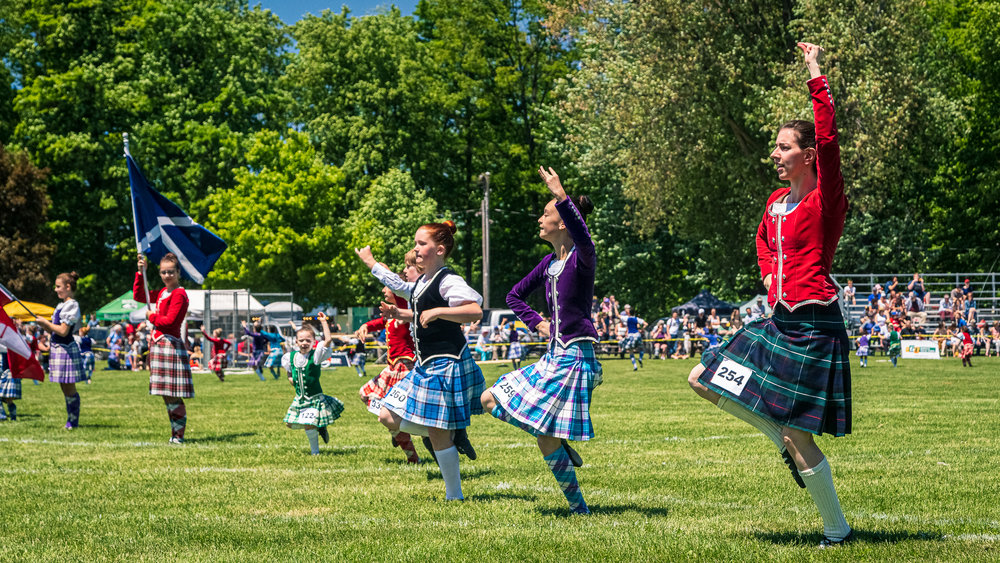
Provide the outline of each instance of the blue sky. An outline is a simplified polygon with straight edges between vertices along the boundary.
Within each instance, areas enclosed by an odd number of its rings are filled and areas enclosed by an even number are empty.
[[[408,15],[413,13],[418,0],[250,0],[250,5],[260,4],[262,8],[269,9],[281,18],[285,24],[292,24],[299,20],[305,13],[319,14],[325,9],[329,9],[335,12],[339,12],[342,5],[347,5],[354,16],[359,16],[374,13],[380,8],[395,5],[400,8],[402,13]]]

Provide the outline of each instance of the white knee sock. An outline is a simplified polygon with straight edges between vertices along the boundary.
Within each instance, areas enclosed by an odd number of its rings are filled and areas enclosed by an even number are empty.
[[[318,430],[314,428],[310,429],[306,429],[305,433],[310,443],[311,453],[316,456],[319,452],[318,437]]]
[[[781,435],[781,427],[772,421],[764,418],[751,411],[742,405],[725,397],[720,397],[717,406],[722,410],[750,424],[766,435],[776,446],[780,450],[785,450]]]
[[[844,517],[832,479],[832,472],[825,457],[819,464],[812,468],[798,471],[806,485],[807,490],[818,508],[824,522],[824,536],[834,540],[840,540],[846,537],[851,530]]]
[[[446,485],[446,500],[451,500],[464,499],[461,487],[461,480],[459,464],[459,455],[456,447],[453,446],[444,450],[435,450],[437,461]]]
[[[429,435],[428,427],[414,423],[405,419],[401,421],[399,430],[413,435],[418,435],[424,437],[428,437]]]

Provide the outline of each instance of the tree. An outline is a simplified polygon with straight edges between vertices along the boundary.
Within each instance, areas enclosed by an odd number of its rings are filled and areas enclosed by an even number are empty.
[[[255,291],[291,291],[303,303],[342,303],[353,295],[343,272],[350,258],[341,225],[346,214],[344,178],[338,168],[325,164],[304,133],[288,130],[283,136],[271,131],[258,132],[250,140],[244,166],[233,170],[236,185],[233,189],[215,192],[206,197],[207,226],[230,245],[206,280],[206,286],[214,288],[249,288]]]
[[[347,248],[352,249],[370,245],[374,256],[398,273],[402,268],[404,255],[414,247],[414,234],[419,226],[436,220],[437,204],[415,185],[409,173],[397,170],[390,170],[375,180],[365,194],[359,205],[352,211],[345,225]],[[379,285],[359,260],[353,259],[347,269],[350,274],[344,282],[353,292],[355,303],[371,302],[379,296]]]
[[[12,141],[29,152],[33,161],[50,170],[49,187],[52,203],[46,228],[57,245],[53,267],[96,275],[94,291],[104,300],[118,294],[130,278],[134,249],[126,169],[122,158],[122,132],[133,133],[132,152],[145,168],[158,172],[151,179],[158,189],[203,220],[196,202],[210,192],[233,186],[232,169],[241,163],[241,139],[245,134],[276,127],[284,129],[277,78],[284,67],[284,48],[288,41],[279,20],[269,12],[248,7],[246,0],[181,0],[167,3],[132,0],[97,0],[71,3],[33,0],[19,16],[18,40],[9,53],[10,68],[21,87],[15,95],[17,121]]]
[[[46,300],[51,297],[50,280],[47,269],[53,248],[42,229],[50,201],[46,193],[45,176],[47,172],[34,167],[25,152],[12,153],[0,144],[0,202],[4,202],[0,224],[0,279],[16,295],[25,299]]]

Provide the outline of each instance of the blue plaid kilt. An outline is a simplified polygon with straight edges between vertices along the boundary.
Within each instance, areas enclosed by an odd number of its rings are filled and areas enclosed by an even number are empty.
[[[281,360],[283,353],[282,348],[278,347],[276,348],[271,348],[270,352],[266,359],[264,366],[268,368],[275,367],[281,367]]]
[[[827,305],[805,305],[792,312],[778,304],[771,318],[753,321],[737,331],[727,343],[717,349],[707,351],[700,361],[706,368],[698,380],[706,387],[741,404],[780,425],[796,428],[818,435],[825,433],[841,436],[851,433],[851,387],[849,354],[850,346],[838,303]],[[738,394],[724,387],[742,386]],[[748,370],[749,376],[727,380]],[[728,360],[728,364],[719,369]]]
[[[619,343],[619,347],[620,351],[637,351],[642,347],[643,343],[642,333],[637,332],[635,333],[628,333]]]
[[[500,407],[510,415],[511,423],[535,435],[543,435],[572,440],[589,440],[595,435],[589,412],[592,392],[602,381],[602,367],[595,357],[593,342],[585,341],[573,343],[564,348],[551,341],[548,350],[538,362],[501,376],[490,389]]]
[[[418,364],[390,389],[383,402],[383,406],[400,417],[413,423],[440,429],[460,429],[469,426],[472,415],[482,414],[483,410],[480,398],[485,388],[485,382],[482,372],[470,354],[468,347],[463,347],[459,360],[441,357],[430,360],[428,364]]]
[[[164,335],[152,344],[150,355],[150,377],[149,394],[154,395],[185,398],[194,397],[193,379],[191,374],[189,357],[185,346],[181,340],[172,336]]]
[[[524,349],[519,340],[515,342],[511,342],[509,345],[507,356],[508,359],[522,359],[524,356]]]
[[[21,399],[21,380],[14,378],[9,370],[4,370],[0,376],[0,398],[13,399]]]
[[[74,383],[86,381],[88,377],[84,367],[83,358],[78,345],[74,342],[63,344],[52,342],[50,351],[49,368],[49,381],[57,383]]]

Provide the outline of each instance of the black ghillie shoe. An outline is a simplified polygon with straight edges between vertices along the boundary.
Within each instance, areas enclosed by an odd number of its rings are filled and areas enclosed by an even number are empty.
[[[561,440],[562,447],[566,453],[574,467],[581,467],[583,463],[582,457],[580,455],[576,450],[569,445],[566,439]]]
[[[806,486],[798,470],[790,453],[786,449],[781,451],[781,454],[785,464],[790,469],[792,476],[796,483],[801,488],[805,488]]]
[[[458,452],[472,460],[477,459],[477,455],[475,450],[468,438],[467,431],[464,429],[455,430],[455,434],[453,438],[453,442]]]
[[[839,540],[835,540],[827,537],[824,537],[820,542],[818,546],[819,549],[823,549],[834,548],[850,542],[854,540],[854,532],[852,529],[847,536]]]
[[[328,431],[326,427],[321,427],[317,429],[318,431],[319,436],[323,439],[324,443],[328,444],[329,442],[329,435]]]
[[[395,448],[398,448],[399,446],[395,436],[390,436],[392,446]]]
[[[425,436],[422,439],[423,444],[430,454],[434,460],[436,464],[437,461],[436,454],[434,450],[433,446],[429,438]]]

